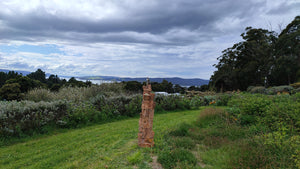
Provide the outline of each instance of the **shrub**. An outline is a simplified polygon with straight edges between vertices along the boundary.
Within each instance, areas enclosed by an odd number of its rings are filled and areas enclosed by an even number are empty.
[[[292,90],[291,93],[292,94],[300,93],[300,88],[299,88]]]
[[[227,105],[229,101],[232,96],[231,94],[221,94],[223,95],[218,95],[216,101],[216,105],[219,106],[227,106]]]
[[[0,135],[19,135],[26,132],[35,130],[36,131],[42,131],[42,127],[48,125],[52,123],[56,124],[57,123],[61,123],[61,121],[66,114],[67,110],[67,102],[63,101],[47,102],[41,102],[37,103],[30,101],[22,101],[20,102],[13,101],[9,102],[0,102],[0,123],[1,121],[0,130]]]
[[[137,114],[138,114],[142,111],[141,108],[142,101],[142,97],[141,95],[137,95],[133,97],[128,104],[125,105],[125,109],[126,115],[132,117]]]
[[[26,95],[25,94],[25,99],[28,100],[34,101],[37,102],[44,101],[49,102],[55,100],[55,94],[48,89],[40,88],[35,88],[35,89],[28,91]]]
[[[204,96],[204,98],[205,106],[210,105],[210,103],[214,102],[215,103],[217,98],[216,97],[215,95],[210,95],[212,96]]]
[[[20,100],[21,98],[21,87],[19,83],[10,83],[12,84],[7,84],[3,85],[0,89],[0,96],[3,98],[1,99],[10,100]]]
[[[254,123],[260,118],[265,116],[265,112],[268,107],[271,103],[271,99],[267,96],[263,95],[238,95],[229,101],[228,105],[231,107],[234,107],[239,109],[240,113],[233,116],[237,117],[241,125],[249,125]],[[234,113],[230,112],[228,113],[232,114]]]
[[[249,92],[251,92],[252,89],[256,87],[254,86],[249,86],[246,91]]]
[[[116,96],[106,97],[102,94],[100,94],[95,97],[90,99],[91,104],[93,104],[97,109],[97,110],[102,112],[106,114],[111,117],[115,115],[118,116],[133,116],[140,113],[141,111],[142,96],[140,95],[134,95],[128,96],[122,95]]]
[[[192,109],[196,109],[201,106],[205,106],[205,102],[203,97],[197,96],[193,97],[192,97],[190,101],[190,106]]]
[[[266,89],[266,93],[269,94],[274,95],[280,93],[291,93],[294,88],[290,86],[276,86],[268,89]]]
[[[94,122],[101,121],[106,119],[106,115],[96,110],[96,108],[91,104],[87,102],[76,105],[78,104],[71,103],[69,107],[67,116],[65,116],[64,121],[66,121],[68,127],[76,127],[79,125],[81,125],[86,124],[90,122]]]
[[[41,88],[39,89],[34,89],[28,92],[25,96],[26,99],[29,100],[37,102],[42,101],[49,101],[62,100],[66,100],[78,103],[82,102],[87,101],[91,98],[92,98],[96,96],[100,93],[104,93],[104,90],[101,85],[93,85],[89,87],[70,87],[70,86],[59,88],[61,89],[57,92],[50,92],[50,90]]]
[[[166,110],[166,111],[175,110],[182,109],[180,110],[186,109],[190,109],[190,101],[181,96],[171,95],[167,96],[161,95],[156,95],[155,98],[156,106],[159,106],[159,109]]]
[[[289,85],[292,86],[292,87],[297,89],[300,88],[300,82],[295,83]]]
[[[257,93],[264,94],[266,91],[265,87],[261,86],[258,86],[251,88],[250,93]]]
[[[286,98],[282,96],[276,96],[277,100],[270,105],[265,111],[265,115],[260,118],[259,117],[259,122],[265,125],[266,125],[271,129],[276,131],[280,125],[278,124],[283,123],[289,130],[289,132],[298,131],[296,130],[300,131],[300,103],[291,101],[290,98]]]

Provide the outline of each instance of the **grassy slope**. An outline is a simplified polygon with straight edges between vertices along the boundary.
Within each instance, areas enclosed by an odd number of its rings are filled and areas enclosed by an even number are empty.
[[[95,125],[79,129],[75,129],[64,133],[60,133],[30,140],[23,143],[18,143],[10,146],[0,147],[0,168],[132,168],[135,163],[129,163],[127,157],[137,152],[146,152],[137,147],[138,118],[125,120],[101,125]],[[156,114],[154,120],[155,143],[158,143],[162,141],[163,133],[165,130],[169,130],[178,124],[184,122],[191,122],[195,120],[199,114],[199,110],[193,111],[184,111],[165,114]],[[151,158],[143,156],[142,159],[144,161]]]

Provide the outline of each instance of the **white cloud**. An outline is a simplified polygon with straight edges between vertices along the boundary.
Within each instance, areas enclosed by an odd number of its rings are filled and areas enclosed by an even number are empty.
[[[12,0],[10,1],[0,1],[0,60],[0,68],[22,68],[32,71],[37,68],[41,68],[48,73],[77,76],[86,75],[108,75],[138,77],[144,76],[157,77],[167,76],[194,77],[209,79],[215,69],[211,66],[217,62],[217,57],[221,55],[221,51],[240,41],[240,35],[247,26],[270,29],[271,24],[273,30],[278,31],[278,24],[286,25],[299,13],[300,1],[270,0],[252,0],[236,1],[232,0],[222,1],[177,0],[173,1],[167,0],[163,1],[129,0],[122,1],[116,0],[73,0],[72,2],[59,0],[30,0],[25,2],[20,0]],[[57,46],[59,51],[47,54],[30,51],[23,52],[20,48],[23,44],[38,46],[50,44]],[[16,46],[14,52],[1,49],[1,45],[11,45]]]

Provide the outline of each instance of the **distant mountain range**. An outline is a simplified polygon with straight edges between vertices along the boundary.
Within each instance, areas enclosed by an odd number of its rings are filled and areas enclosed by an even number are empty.
[[[209,80],[199,79],[201,78],[186,79],[175,77],[171,78],[150,78],[148,79],[152,82],[156,82],[160,83],[164,80],[168,80],[167,81],[172,83],[173,84],[178,84],[181,86],[199,86],[204,85],[209,83]],[[85,76],[81,77],[76,77],[76,79],[86,81],[84,80],[98,81],[96,80],[105,81],[115,81],[119,82],[124,81],[132,81],[145,82],[147,78],[146,77],[140,78],[133,78],[110,76]],[[25,76],[31,73],[33,73],[28,71],[13,70],[14,71],[20,73]],[[4,72],[6,73],[12,70],[0,69],[0,72]],[[58,75],[59,77],[64,78],[69,78],[72,76],[62,76]],[[52,74],[46,73],[46,76],[50,76]]]

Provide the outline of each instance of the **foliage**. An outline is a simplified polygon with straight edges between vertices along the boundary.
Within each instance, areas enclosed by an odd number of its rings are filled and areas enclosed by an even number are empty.
[[[16,78],[20,76],[20,74],[16,72],[12,71],[7,72],[9,73],[0,72],[0,88],[4,85],[7,80]]]
[[[290,93],[292,92],[294,88],[291,86],[275,86],[277,87],[272,87],[268,89],[267,90],[266,92],[267,94],[271,94],[275,95],[273,94],[286,93]]]
[[[42,127],[51,123],[60,124],[62,119],[66,115],[67,109],[67,103],[63,101],[57,101],[49,103],[50,102],[39,102],[37,103],[29,101],[22,101],[20,102],[12,101],[10,102],[0,102],[0,119],[1,123],[0,128],[0,136],[16,135],[20,135],[34,130],[38,131],[42,131]]]
[[[31,89],[39,87],[43,87],[44,86],[40,81],[34,80],[31,79],[25,76],[19,76],[16,78],[7,80],[6,83],[7,84],[18,83],[20,85],[20,89],[22,93],[24,93]]]
[[[257,93],[264,94],[266,90],[265,87],[261,86],[258,86],[254,87],[250,89],[249,90],[250,93]]]
[[[92,85],[94,86],[86,87],[65,87],[61,88],[58,92],[52,92],[48,89],[41,88],[37,89],[37,88],[30,91],[24,97],[28,100],[37,101],[35,102],[42,101],[49,101],[62,100],[66,100],[78,103],[81,102],[89,100],[91,98],[96,96],[97,94],[105,92],[101,84],[100,86],[97,85]]]
[[[47,89],[41,88],[35,88],[35,89],[28,91],[25,96],[25,99],[28,100],[36,102],[45,101],[47,102],[55,100],[56,96],[55,93],[54,93]],[[56,100],[62,100],[60,99],[56,98],[58,99]]]
[[[142,89],[142,84],[140,82],[134,81],[130,81],[126,82],[122,82],[125,83],[124,89],[128,91],[139,92],[140,92],[144,89]]]
[[[232,94],[220,94],[222,95],[218,95],[216,101],[216,105],[219,106],[227,106],[228,103],[232,96]]]
[[[233,114],[237,112],[236,111],[232,112],[228,112],[235,118],[236,118],[241,125],[249,125],[257,122],[258,118],[265,117],[265,112],[267,108],[267,106],[271,104],[271,100],[267,96],[263,95],[251,95],[247,94],[249,95],[237,95],[232,99],[230,100],[228,104],[230,107],[237,108],[239,112],[239,114]]]
[[[63,87],[57,92],[52,92],[48,89],[41,88],[39,89],[34,89],[28,92],[25,96],[26,99],[33,101],[37,103],[41,101],[53,102],[56,100],[68,100],[68,109],[66,113],[62,118],[63,125],[55,125],[58,127],[71,127],[71,128],[93,123],[107,121],[113,119],[118,119],[122,117],[132,117],[137,115],[141,112],[142,96],[141,94],[129,94],[125,95],[123,92],[123,84],[114,84],[93,85],[89,87]],[[158,95],[155,97],[156,107],[155,112],[175,110],[182,110],[191,109],[191,100],[182,96],[170,95],[165,96],[163,95]]]
[[[275,47],[275,61],[273,69],[271,71],[271,77],[270,77],[273,82],[271,82],[271,85],[284,85],[293,83],[298,81],[300,76],[299,77],[300,63],[300,41],[299,37],[300,33],[300,16],[296,16],[294,20],[289,24],[286,27],[280,34],[278,38],[278,40]]]
[[[196,96],[194,97],[192,97],[190,101],[190,107],[193,109],[195,109],[201,106],[205,106],[206,104],[205,100],[204,102],[204,97]]]
[[[300,88],[300,82],[298,82],[296,83],[290,84],[290,86],[293,86],[291,87],[298,89],[296,88]]]
[[[20,90],[21,86],[17,83],[10,83],[12,84],[7,84],[3,85],[0,89],[0,95],[2,99],[9,100],[20,100],[21,98],[21,88]]]
[[[66,122],[66,126],[71,127],[76,127],[84,125],[88,123],[103,121],[107,119],[106,115],[102,112],[97,111],[95,107],[91,104],[87,103],[81,103],[83,104],[75,105],[77,104],[72,104],[69,106],[68,113],[64,118],[63,120]]]
[[[31,79],[37,80],[43,83],[47,82],[46,81],[46,76],[45,72],[44,72],[40,69],[38,69],[38,70],[27,75],[27,77],[29,77]]]
[[[158,94],[158,95],[155,96],[156,108],[156,110],[163,110],[167,111],[174,110],[179,110],[190,109],[190,105],[189,100],[181,96],[173,95],[166,95],[168,96]]]
[[[275,129],[278,122],[283,122],[287,125],[292,129],[299,128],[298,121],[300,117],[300,106],[299,101],[298,94],[294,96],[284,95],[273,96],[259,95],[249,95],[243,94],[245,95],[234,96],[236,97],[231,100],[228,105],[238,110],[238,115],[236,111],[231,111],[235,109],[229,109],[229,113],[236,118],[241,125],[248,125],[254,123],[259,122],[265,125],[268,125],[271,129],[272,125]]]
[[[229,119],[235,123],[244,126],[262,126],[266,129],[256,136],[251,136],[254,138],[249,140],[243,147],[250,146],[253,150],[247,149],[239,159],[239,164],[244,163],[243,167],[259,168],[263,167],[280,168],[297,168],[299,164],[299,160],[298,156],[300,145],[297,136],[300,130],[300,94],[291,95],[278,95],[274,96],[258,95],[253,95],[245,94],[237,96],[230,101],[229,104],[232,108],[228,109]],[[258,155],[260,159],[253,158]],[[257,161],[254,163],[250,162],[250,160]]]
[[[153,82],[151,83],[152,89],[153,91],[160,92],[174,93],[173,84],[164,79],[161,83]]]
[[[285,85],[297,82],[299,78],[300,62],[300,42],[299,38],[300,32],[300,16],[297,16],[280,34],[279,36],[274,32],[263,29],[257,29],[249,27],[245,28],[245,32],[241,35],[244,41],[235,44],[230,48],[223,51],[223,55],[218,58],[219,62],[218,64],[214,65],[217,69],[211,78],[211,84],[216,87],[219,91],[238,90],[236,89],[246,90],[248,86],[262,86],[266,87],[271,86]]]

